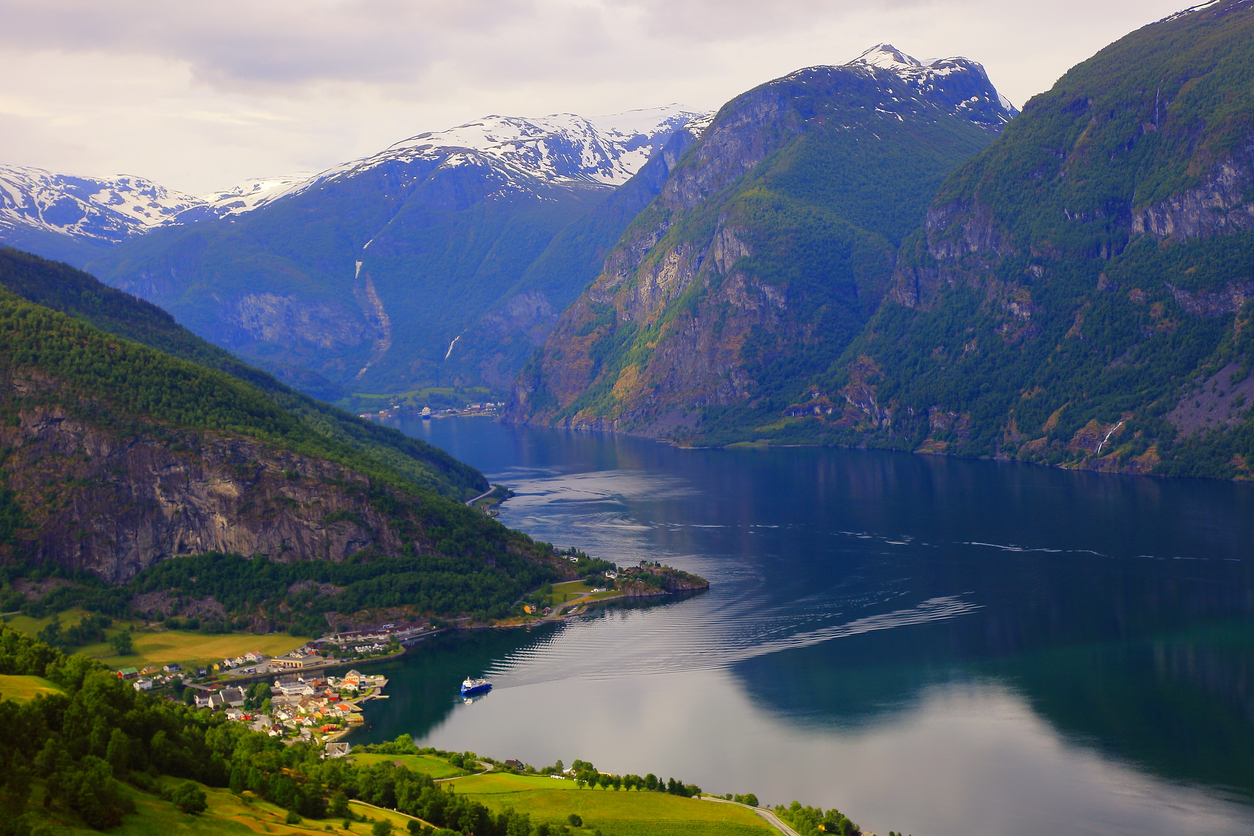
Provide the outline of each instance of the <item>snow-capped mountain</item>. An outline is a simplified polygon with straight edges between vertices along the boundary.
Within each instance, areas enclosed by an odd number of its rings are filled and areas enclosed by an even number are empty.
[[[121,176],[105,179],[80,177],[20,166],[0,166],[0,236],[6,230],[37,230],[92,242],[114,244],[158,226],[237,216],[333,180],[353,177],[384,164],[435,161],[446,168],[472,165],[490,169],[506,189],[525,190],[537,183],[615,187],[631,178],[676,129],[707,114],[671,105],[587,119],[574,114],[558,114],[537,118],[492,116],[444,131],[423,133],[395,144],[376,155],[342,164],[314,175],[304,173],[283,177],[261,178],[199,197],[178,192],[139,177]]]
[[[199,199],[164,187],[139,177],[121,176],[110,179],[97,179],[58,174],[35,168],[15,166],[0,166],[0,230],[24,227],[71,236],[115,243],[145,229],[172,220],[188,209],[204,203]]]
[[[494,170],[506,185],[523,190],[535,179],[548,183],[618,186],[629,180],[677,129],[708,114],[671,105],[587,119],[569,112],[536,118],[491,116],[444,131],[423,133],[395,144],[373,156],[343,164],[316,176],[301,188],[360,174],[387,163],[409,164],[421,161],[439,161],[444,167],[478,166]]]
[[[888,71],[934,101],[943,101],[949,104],[954,115],[963,115],[978,123],[983,121],[998,129],[1019,112],[1005,97],[996,91],[982,64],[963,57],[954,57],[921,61],[887,44],[880,44],[867,50],[844,66],[856,68],[864,67],[871,75],[877,71]]]

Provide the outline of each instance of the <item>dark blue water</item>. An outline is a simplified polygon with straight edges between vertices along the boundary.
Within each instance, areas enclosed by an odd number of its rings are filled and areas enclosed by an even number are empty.
[[[1247,485],[1080,474],[1022,465],[859,451],[813,449],[690,451],[630,438],[505,427],[480,419],[415,421],[402,428],[437,444],[517,491],[500,520],[544,540],[626,564],[656,559],[702,575],[713,583],[708,593],[656,606],[611,609],[537,631],[498,631],[437,641],[394,666],[390,701],[372,709],[363,742],[407,732],[432,745],[545,764],[582,758],[610,771],[673,775],[717,793],[754,791],[765,802],[838,806],[866,829],[921,834],[1254,833],[1254,488]],[[462,677],[483,672],[497,683],[490,695],[466,705],[454,693]]]

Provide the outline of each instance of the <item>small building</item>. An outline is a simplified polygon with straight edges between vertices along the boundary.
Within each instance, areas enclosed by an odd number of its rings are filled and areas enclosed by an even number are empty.
[[[164,666],[162,670],[167,673],[181,672],[181,666],[177,663],[171,663]]]
[[[242,688],[234,687],[223,689],[221,693],[227,704],[232,707],[239,707],[244,704],[246,697],[245,693]]]
[[[136,691],[145,691],[153,689],[153,683],[151,679],[141,678],[132,683]]]
[[[204,693],[197,693],[194,698],[196,708],[209,708],[212,694]]]
[[[316,663],[316,659],[288,655],[274,658],[268,663],[272,669],[289,670],[300,670]]]
[[[117,671],[117,677],[124,679],[133,679],[139,677],[139,671],[134,667],[126,667]]]

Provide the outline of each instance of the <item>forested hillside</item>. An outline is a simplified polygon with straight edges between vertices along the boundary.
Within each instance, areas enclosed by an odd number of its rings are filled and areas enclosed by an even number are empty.
[[[207,811],[205,787],[227,789],[243,797],[263,799],[289,811],[288,823],[335,817],[337,825],[350,817],[349,798],[400,810],[455,833],[501,836],[533,833],[527,814],[493,814],[480,803],[441,789],[430,776],[389,762],[361,768],[341,759],[324,760],[321,748],[304,742],[291,746],[215,714],[137,693],[131,684],[86,656],[67,656],[11,629],[0,627],[0,684],[19,676],[44,678],[51,693],[32,700],[0,699],[0,745],[5,753],[5,768],[0,771],[0,835],[22,836],[84,826],[103,831],[134,818],[140,803],[146,811],[164,811],[170,827]],[[220,825],[232,831],[242,827],[237,821],[221,820]],[[139,820],[160,827],[151,812]]]
[[[250,591],[247,603],[231,616],[276,618],[293,582],[313,580],[316,592],[301,598],[301,611],[285,610],[279,623],[310,621],[303,630],[326,629],[322,613],[337,606],[406,606],[415,614],[503,613],[523,592],[573,571],[548,545],[538,544],[457,501],[430,492],[403,473],[279,405],[268,394],[238,379],[108,333],[0,290],[0,518],[0,548],[5,586],[29,570],[56,567],[65,579],[81,574],[118,584],[173,557],[230,552],[279,564],[308,563],[310,568],[279,587],[260,582],[266,563],[240,565],[234,581]],[[357,568],[336,574],[329,566],[347,561]],[[100,305],[105,319],[113,301]]]
[[[0,249],[0,285],[32,302],[77,318],[109,334],[138,342],[171,355],[228,374],[260,390],[279,410],[288,413],[306,431],[354,450],[377,467],[393,471],[394,477],[454,499],[466,499],[484,492],[488,486],[482,474],[432,445],[351,415],[294,390],[179,326],[167,312],[148,302],[106,286],[89,275],[68,266],[10,249]]]
[[[794,418],[773,437],[985,456],[1006,456],[1083,468],[1248,479],[1254,456],[1254,332],[1248,327],[1254,310],[1254,34],[1254,3],[1227,0],[1140,29],[1073,69],[1048,92],[1033,99],[995,144],[947,181],[928,209],[926,227],[904,245],[886,302],[831,374],[815,377]]]
[[[875,311],[889,284],[898,243],[922,222],[927,204],[947,174],[989,143],[1011,115],[979,65],[961,58],[923,64],[883,45],[845,66],[809,68],[751,90],[724,106],[698,142],[679,159],[657,198],[635,219],[603,263],[599,277],[565,314],[543,350],[522,373],[507,410],[507,420],[626,431],[691,443],[753,438],[758,425],[775,423],[809,377],[830,367]]]

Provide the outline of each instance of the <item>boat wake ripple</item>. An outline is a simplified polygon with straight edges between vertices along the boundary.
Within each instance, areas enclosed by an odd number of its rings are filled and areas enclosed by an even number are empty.
[[[748,606],[724,605],[716,609],[680,605],[637,611],[610,611],[563,625],[558,631],[495,662],[487,673],[500,689],[571,678],[611,680],[726,667],[741,661],[876,631],[895,629],[960,617],[981,608],[964,595],[933,598],[908,607],[807,629],[802,626],[833,614],[819,611],[794,612],[757,610]]]

